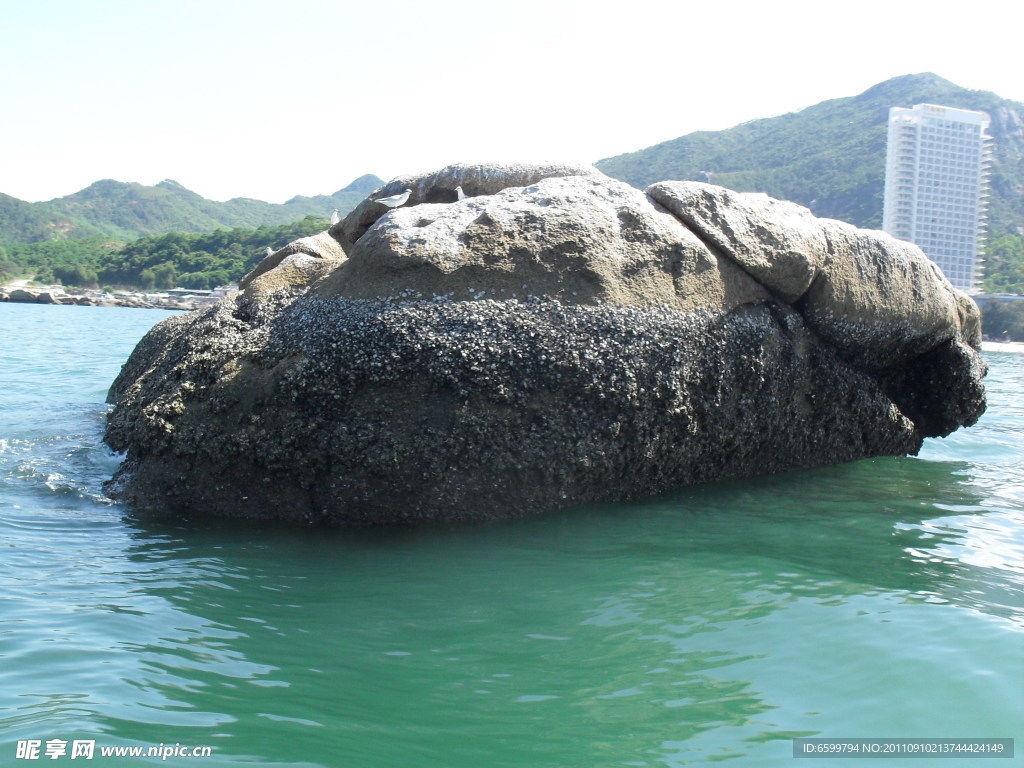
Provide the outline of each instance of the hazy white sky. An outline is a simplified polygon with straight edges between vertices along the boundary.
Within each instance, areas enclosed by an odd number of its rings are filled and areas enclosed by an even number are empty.
[[[843,4],[809,0],[663,0],[358,0],[0,0],[0,192],[31,202],[65,196],[103,177],[152,184],[169,177],[207,198],[251,197],[278,203],[296,195],[330,194],[366,172],[385,178],[431,170],[455,162],[540,159],[592,162],[697,131],[723,129],[747,120],[786,113],[832,98],[852,96],[892,76],[931,71],[960,85],[1024,102],[1020,0],[966,4],[935,0],[864,0]]]

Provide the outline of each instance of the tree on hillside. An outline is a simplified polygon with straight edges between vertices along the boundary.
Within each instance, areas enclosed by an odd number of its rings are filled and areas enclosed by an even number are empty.
[[[113,253],[96,266],[98,274],[103,283],[137,286],[147,289],[160,289],[178,286],[193,289],[208,289],[238,280],[264,258],[267,246],[276,249],[294,240],[327,229],[328,221],[314,216],[308,216],[299,221],[276,227],[261,226],[255,229],[218,230],[200,234],[177,233],[141,238]]]
[[[7,281],[16,277],[20,272],[18,265],[9,259],[6,250],[0,245],[0,281]]]
[[[98,274],[94,269],[82,264],[76,264],[72,265],[59,265],[53,268],[52,272],[56,281],[66,285],[94,288],[99,287],[99,279]]]
[[[987,293],[1009,293],[1024,294],[1024,235],[1006,233],[989,242],[984,252],[985,272],[982,288]]]
[[[1009,301],[992,300],[985,302],[982,311],[982,326],[985,336],[997,340],[1024,341],[1024,301],[1019,300]]]
[[[168,261],[161,264],[154,268],[153,271],[156,288],[174,288],[177,282],[177,270],[174,264]]]

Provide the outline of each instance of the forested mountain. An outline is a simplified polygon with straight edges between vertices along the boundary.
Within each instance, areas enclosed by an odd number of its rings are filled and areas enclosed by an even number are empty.
[[[68,286],[95,287],[104,285],[157,289],[176,287],[206,289],[236,281],[255,266],[265,255],[268,247],[275,250],[294,240],[326,229],[330,225],[327,217],[307,216],[298,221],[271,227],[220,229],[206,233],[187,233],[177,232],[140,238],[130,243],[101,238],[88,238],[15,245],[0,249],[0,280],[27,274],[44,284],[59,283]]]
[[[282,204],[273,204],[246,198],[237,198],[224,202],[210,201],[169,179],[152,186],[108,180],[99,181],[72,195],[44,202],[29,203],[0,193],[0,246],[88,238],[112,238],[128,242],[142,236],[181,232],[206,232],[226,228],[249,228],[278,225],[297,221],[308,215],[327,218],[336,207],[345,213],[384,182],[376,176],[366,174],[334,194],[311,197],[297,196]]]
[[[877,85],[857,96],[830,100],[790,114],[748,122],[724,131],[694,133],[641,150],[599,161],[596,166],[605,173],[642,189],[655,181],[672,179],[708,181],[740,191],[758,191],[807,206],[818,216],[839,219],[861,227],[881,228],[882,219],[888,108],[928,103],[987,112],[993,121],[988,133],[994,138],[989,215],[991,240],[1024,226],[1024,104],[1000,98],[992,93],[964,89],[931,73],[897,77]]]
[[[881,227],[888,108],[928,103],[985,111],[992,119],[993,154],[984,291],[1024,293],[1024,105],[987,92],[966,90],[933,74],[901,76],[874,86],[858,96],[830,100],[787,115],[751,121],[724,131],[694,133],[639,151],[599,161],[596,165],[605,173],[640,188],[664,179],[705,180],[741,191],[759,191],[806,205],[817,215],[871,228]],[[332,209],[349,210],[384,182],[367,174],[332,195],[296,197],[281,205],[240,198],[221,203],[207,200],[170,180],[150,187],[107,180],[69,196],[42,203],[30,203],[0,194],[0,279],[18,276],[54,277],[68,284],[107,283],[164,287],[172,277],[185,287],[204,287],[243,275],[267,245],[282,246],[278,236],[300,237],[324,227]],[[212,233],[202,238],[186,233]]]

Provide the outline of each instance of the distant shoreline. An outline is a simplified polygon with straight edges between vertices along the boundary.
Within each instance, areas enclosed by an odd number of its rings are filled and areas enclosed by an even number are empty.
[[[214,303],[227,294],[223,291],[188,291],[183,289],[161,292],[138,292],[124,291],[108,292],[95,289],[66,289],[62,286],[29,286],[27,280],[19,280],[0,286],[0,302],[34,304],[159,309],[178,311],[191,311]]]
[[[1016,342],[982,341],[982,350],[988,352],[1024,353],[1024,342]]]

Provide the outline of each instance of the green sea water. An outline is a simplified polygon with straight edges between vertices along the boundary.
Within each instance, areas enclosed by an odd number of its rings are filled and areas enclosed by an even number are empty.
[[[849,759],[793,759],[793,738],[1015,738],[1017,756],[981,763],[1020,766],[1024,747],[1024,355],[989,354],[989,410],[977,426],[927,443],[920,457],[879,459],[765,478],[707,485],[636,503],[586,507],[501,524],[360,533],[136,514],[103,498],[101,485],[120,461],[101,444],[105,391],[135,343],[164,314],[158,311],[0,304],[0,753],[0,765],[31,765],[17,753],[28,741],[95,741],[94,765],[132,764],[467,768],[732,765],[853,766]],[[99,746],[209,746],[207,758],[102,758]],[[977,765],[977,759],[941,760],[940,766]],[[897,766],[934,765],[932,760],[900,759]],[[76,764],[69,754],[49,760],[45,764]]]

